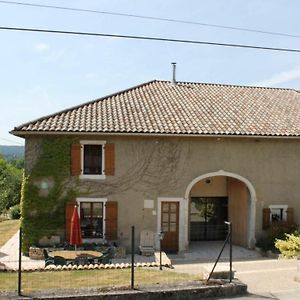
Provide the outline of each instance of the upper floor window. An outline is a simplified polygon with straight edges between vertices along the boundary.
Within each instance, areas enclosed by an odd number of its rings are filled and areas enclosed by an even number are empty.
[[[82,146],[83,148],[83,174],[96,174],[98,175],[103,174],[103,167],[102,169],[103,163],[103,146],[101,145],[92,145],[86,144]]]
[[[79,144],[72,144],[71,151],[71,174],[74,176],[78,176],[82,179],[104,179],[108,176],[115,176],[115,157],[114,144],[103,141],[97,140],[81,140]]]
[[[81,146],[81,177],[84,178],[98,179],[105,178],[105,171],[104,167],[105,163],[104,158],[104,148],[105,142],[103,141],[82,141],[80,142]]]

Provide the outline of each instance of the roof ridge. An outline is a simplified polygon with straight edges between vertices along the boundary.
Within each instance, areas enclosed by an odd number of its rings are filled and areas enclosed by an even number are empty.
[[[20,130],[22,127],[27,126],[33,123],[38,122],[51,117],[62,114],[75,109],[88,105],[108,98],[116,96],[141,87],[152,83],[157,81],[159,80],[154,79],[149,81],[148,81],[131,87],[111,94],[106,95],[102,97],[91,100],[62,110],[41,117],[22,124],[18,126],[14,127],[14,128],[10,133],[14,132],[12,131]]]
[[[176,83],[181,84],[185,84],[204,85],[208,85],[219,86],[238,87],[245,88],[262,89],[287,90],[293,91],[300,92],[300,91],[293,88],[288,88],[274,87],[258,86],[248,85],[230,84],[216,83],[202,82],[198,82],[180,81],[176,81]],[[155,80],[158,82],[163,82],[172,83],[172,81],[166,80]]]

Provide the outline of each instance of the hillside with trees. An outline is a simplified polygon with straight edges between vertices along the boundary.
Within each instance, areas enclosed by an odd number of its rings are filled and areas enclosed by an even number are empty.
[[[15,159],[24,158],[24,146],[18,146],[4,145],[0,145],[0,155],[1,155],[8,159]]]
[[[16,206],[14,210],[18,213],[19,208],[18,206],[20,202],[21,186],[24,163],[24,158],[18,159],[14,158],[9,160],[0,155],[0,214],[6,212],[10,208]]]

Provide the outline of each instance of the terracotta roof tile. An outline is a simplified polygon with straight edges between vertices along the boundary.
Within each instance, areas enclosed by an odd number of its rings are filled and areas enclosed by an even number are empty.
[[[300,136],[300,93],[292,89],[267,88],[214,84],[177,82],[176,86],[167,81],[159,81],[155,80],[136,87],[62,111],[16,127],[12,132],[18,135],[26,134],[26,132],[49,132],[126,133],[148,133],[171,134],[251,135],[274,136]]]

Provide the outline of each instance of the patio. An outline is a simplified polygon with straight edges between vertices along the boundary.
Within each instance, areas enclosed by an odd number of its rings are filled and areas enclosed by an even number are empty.
[[[189,262],[213,262],[217,257],[222,246],[223,241],[206,241],[204,242],[194,242],[190,244],[190,249],[179,254],[173,254],[167,255],[171,260],[173,265],[186,263]],[[8,268],[14,269],[18,269],[18,257],[19,233],[16,233],[0,250],[0,262],[5,264]],[[237,246],[233,246],[233,261],[246,260],[251,260],[261,258],[261,256],[257,251],[244,248]],[[44,267],[46,261],[42,260],[34,260],[22,255],[22,268],[27,269]],[[135,261],[141,263],[150,263],[155,262],[155,256],[142,256],[137,254],[135,257]],[[127,255],[123,258],[113,258],[111,263],[131,263],[131,255]],[[221,260],[225,261],[229,259],[229,251],[227,246],[224,251],[223,255],[221,256]]]

